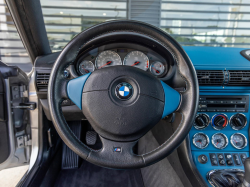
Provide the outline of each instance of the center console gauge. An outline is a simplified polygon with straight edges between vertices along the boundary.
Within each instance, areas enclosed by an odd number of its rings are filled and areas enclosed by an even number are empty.
[[[211,141],[214,147],[218,149],[224,149],[228,144],[228,140],[227,136],[221,133],[217,133],[213,135]]]
[[[87,74],[94,71],[95,67],[94,69],[94,65],[91,61],[83,60],[79,65],[79,72],[83,75]]]
[[[221,130],[225,128],[228,124],[228,119],[226,115],[224,114],[217,114],[213,116],[211,122],[212,127],[217,130]]]
[[[194,122],[194,127],[197,129],[202,129],[206,128],[209,124],[209,116],[206,114],[197,114],[197,115]]]
[[[149,60],[147,56],[143,52],[139,51],[132,51],[128,53],[125,57],[123,63],[124,65],[136,67],[141,69],[145,71],[147,71],[149,67]]]
[[[153,75],[158,76],[159,76],[163,75],[165,71],[165,67],[163,63],[158,61],[153,62],[150,66],[150,71]]]
[[[197,148],[202,149],[203,149],[207,147],[209,143],[209,139],[207,135],[203,133],[198,133],[194,135],[193,138],[193,143]]]
[[[121,65],[122,65],[122,62],[120,57],[115,51],[107,50],[108,51],[104,51],[100,53],[99,54],[96,59],[95,64],[96,68],[99,69],[112,66]]]
[[[239,133],[236,133],[232,135],[231,138],[230,143],[231,141],[232,146],[236,148],[237,149],[242,149],[246,147],[247,145],[247,139],[243,134]]]
[[[247,123],[247,119],[245,115],[240,113],[233,115],[230,120],[230,124],[233,129],[236,130],[240,130],[245,127]]]

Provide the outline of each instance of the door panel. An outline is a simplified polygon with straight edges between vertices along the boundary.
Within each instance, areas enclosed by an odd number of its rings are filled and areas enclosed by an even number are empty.
[[[30,157],[31,151],[31,135],[29,119],[29,112],[27,108],[22,106],[28,104],[28,86],[29,80],[27,76],[24,72],[18,68],[13,66],[8,66],[0,61],[0,154],[0,170],[8,168],[13,167],[21,166],[29,164]]]
[[[10,145],[8,133],[7,118],[7,112],[6,107],[7,109],[6,100],[6,96],[5,81],[1,73],[0,71],[0,154],[0,164],[4,162],[9,156],[10,152],[9,143]]]

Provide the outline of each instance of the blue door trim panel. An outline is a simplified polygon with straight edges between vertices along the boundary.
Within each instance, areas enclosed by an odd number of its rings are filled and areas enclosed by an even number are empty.
[[[82,93],[84,85],[88,78],[91,74],[92,73],[88,73],[88,74],[81,76],[75,79],[70,80],[67,85],[67,92],[68,96],[71,100],[73,102],[82,110]]]
[[[164,92],[165,97],[164,104],[164,109],[162,117],[163,118],[172,113],[177,109],[180,103],[181,98],[180,93],[175,90],[166,84],[162,81],[161,82]]]

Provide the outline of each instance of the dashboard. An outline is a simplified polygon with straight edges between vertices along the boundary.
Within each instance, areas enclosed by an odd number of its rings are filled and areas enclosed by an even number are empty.
[[[241,49],[234,48],[234,49],[203,47],[186,47],[184,48],[193,62],[198,75],[200,94],[198,111],[192,128],[189,133],[189,142],[191,153],[191,158],[200,174],[208,186],[212,186],[207,179],[208,173],[213,170],[220,169],[237,169],[244,170],[243,164],[246,158],[249,157],[249,118],[250,114],[249,109],[249,100],[250,92],[249,83],[244,85],[242,80],[249,80],[248,76],[244,78],[243,74],[250,72],[250,62],[242,57],[240,54]],[[240,78],[233,79],[234,72],[240,73]],[[232,84],[226,79],[233,80],[239,80],[238,84]],[[215,76],[221,71],[223,75],[222,78]],[[216,85],[220,79],[223,79],[221,85]],[[228,55],[230,51],[232,54]]]
[[[239,54],[244,49],[236,48],[230,48],[196,47],[188,46],[183,47],[193,63],[198,75],[200,94],[199,103],[199,107],[196,118],[190,131],[188,136],[189,156],[197,170],[208,186],[211,186],[207,179],[207,175],[211,170],[218,169],[244,169],[243,165],[244,161],[249,155],[249,118],[250,114],[249,107],[250,85],[250,62]],[[147,47],[132,43],[110,43],[84,51],[80,51],[76,59],[70,66],[65,69],[65,77],[72,79],[99,69],[117,65],[128,66],[133,66],[149,73],[166,82],[171,79],[179,80],[173,72],[176,67],[176,63],[174,57],[170,54],[166,55]],[[37,78],[36,82],[38,94],[46,115],[48,119],[51,119],[49,112],[47,100],[47,86],[53,63],[60,53],[36,59],[35,69]],[[62,110],[67,121],[85,119],[81,111],[70,101],[62,103]],[[235,72],[242,78],[236,77],[235,80],[240,80],[242,85],[231,85],[229,80]],[[220,81],[221,77],[217,77],[210,72],[220,72],[223,78],[221,86],[213,84],[217,81]],[[184,87],[185,84],[179,84],[177,89]],[[211,83],[208,85],[204,85],[200,83]],[[199,71],[204,73],[200,76]],[[244,73],[249,76],[243,77]],[[207,78],[212,79],[207,82]]]

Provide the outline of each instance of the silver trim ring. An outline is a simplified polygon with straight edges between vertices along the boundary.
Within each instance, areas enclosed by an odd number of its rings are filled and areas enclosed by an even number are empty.
[[[233,147],[237,149],[244,149],[247,145],[248,144],[247,139],[244,134],[239,133],[235,133],[231,135],[230,142]],[[233,142],[233,136],[237,134],[243,136],[243,137],[245,141],[245,145],[244,146],[240,148],[234,145]]]
[[[212,137],[211,139],[212,145],[216,148],[221,150],[227,147],[228,143],[228,139],[226,135],[222,133],[215,133]],[[223,136],[225,138],[226,142],[224,146],[220,148],[216,147],[216,146],[213,141],[213,139],[215,135],[219,135],[219,134]]]
[[[211,119],[211,126],[216,130],[221,130],[227,127],[228,125],[229,119],[228,121],[228,116],[226,114],[222,113],[217,113],[219,114],[215,114]],[[212,124],[213,118],[217,115],[224,115],[226,117],[227,121],[226,125],[224,125],[226,126],[221,129],[218,129]]]
[[[209,138],[206,134],[202,133],[197,133],[193,135],[193,142],[194,146],[200,149],[204,149],[208,146],[210,142]],[[197,146],[196,145],[194,140],[195,136],[199,135],[197,134],[201,134],[205,136],[207,143],[203,148],[201,148]]]
[[[195,119],[200,115],[205,115],[207,117],[208,121],[207,125],[205,127],[201,128],[200,129],[197,125],[196,127],[196,124],[194,120],[194,125],[193,125],[195,129],[200,130],[204,129],[208,127],[210,122],[210,118],[208,114],[204,113],[198,113],[195,118]]]
[[[244,128],[247,124],[247,117],[242,113],[238,113],[233,115],[230,117],[229,123],[232,129],[235,130],[240,130]],[[234,116],[237,115],[238,114],[242,115],[245,119],[246,121],[244,125],[243,124],[242,128],[238,129],[235,129],[233,125],[232,127],[231,121]]]

